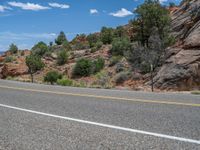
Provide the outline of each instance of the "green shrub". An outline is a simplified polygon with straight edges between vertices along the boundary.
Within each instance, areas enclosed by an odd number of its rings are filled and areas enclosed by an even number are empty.
[[[115,28],[117,29],[114,30],[114,37],[117,38],[125,37],[126,35],[126,31],[124,27],[123,26],[119,26]]]
[[[102,47],[103,43],[100,41],[96,42],[98,43],[93,43],[93,45],[91,49],[91,53],[93,53],[97,51]]]
[[[100,71],[104,68],[105,62],[103,58],[98,58],[97,60],[93,61],[93,72],[91,73],[96,73]]]
[[[63,50],[58,53],[57,62],[58,65],[64,65],[68,60],[69,55],[68,54],[65,50]]]
[[[63,44],[62,44],[64,49],[68,51],[70,51],[72,49],[70,43],[68,41],[64,41]]]
[[[55,84],[53,83],[57,82],[57,80],[62,78],[62,75],[60,74],[56,71],[51,71],[49,72],[45,75],[44,80],[46,82],[50,82],[48,83]]]
[[[73,70],[72,75],[75,76],[88,76],[92,74],[94,74],[98,72],[104,68],[105,62],[103,58],[98,58],[97,60],[91,61],[90,59],[86,59],[84,58],[79,60],[78,60]]]
[[[164,43],[165,47],[174,45],[176,42],[176,38],[174,36],[170,35],[166,37],[165,36]]]
[[[198,95],[200,95],[200,91],[192,91],[191,94]]]
[[[14,60],[15,59],[11,56],[7,56],[4,60],[5,63],[13,62]]]
[[[87,37],[87,41],[88,41],[91,48],[95,46],[95,42],[96,44],[99,39],[99,36],[96,34],[89,34]]]
[[[65,86],[72,86],[73,85],[73,81],[67,78],[61,78],[63,79],[58,79],[57,82],[58,85]]]
[[[96,48],[99,49],[102,47],[103,43],[101,41],[97,41],[97,43],[95,45]]]
[[[123,56],[124,54],[124,52],[129,51],[131,49],[131,45],[130,41],[126,38],[115,38],[112,43],[112,46],[111,50],[110,50],[113,55],[119,55]]]
[[[88,45],[88,43],[83,43],[79,42],[73,45],[73,50],[80,50],[87,49],[91,46]]]
[[[149,63],[145,61],[144,60],[141,64],[140,68],[143,74],[149,73],[151,71],[151,67]]]
[[[91,49],[91,53],[95,53],[94,52],[98,51],[97,47],[92,47]]]
[[[107,73],[103,71],[99,72],[94,76],[98,79],[94,82],[95,85],[105,88],[110,86],[109,80],[110,78],[108,74],[109,73]]]
[[[88,59],[83,58],[79,60],[78,60],[73,70],[73,76],[89,76],[92,72],[93,67],[92,62],[92,61]]]
[[[7,75],[6,80],[14,80],[14,78],[10,76],[8,76]]]
[[[45,44],[47,43],[45,43],[41,41],[42,42],[39,42],[35,45],[34,46],[32,49],[33,54],[40,56],[42,56],[49,51],[49,49],[47,45]]]
[[[102,27],[101,32],[101,40],[103,43],[104,44],[111,44],[111,43],[113,39],[114,33],[112,28]]]
[[[112,56],[112,58],[110,60],[109,66],[111,67],[117,64],[122,58],[121,56]]]
[[[87,87],[86,83],[82,81],[78,82],[76,82],[72,85],[75,87]]]

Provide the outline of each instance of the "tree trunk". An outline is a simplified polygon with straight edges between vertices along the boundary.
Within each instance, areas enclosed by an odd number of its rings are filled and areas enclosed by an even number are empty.
[[[151,88],[152,92],[154,92],[154,88],[153,75],[153,65],[151,63]]]
[[[31,72],[31,82],[33,83],[34,82],[33,78],[33,74]]]

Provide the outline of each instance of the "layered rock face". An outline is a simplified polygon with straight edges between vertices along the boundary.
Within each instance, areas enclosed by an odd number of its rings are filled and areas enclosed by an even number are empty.
[[[28,69],[26,65],[27,64],[16,64],[8,63],[4,65],[1,69],[1,74],[2,78],[8,77],[9,76],[13,77],[14,76],[23,75],[28,73]]]
[[[22,51],[24,52],[24,56],[15,56],[15,60],[12,62],[6,63],[2,62],[7,58],[5,57],[11,57],[12,55],[8,52],[4,53],[6,54],[2,56],[0,58],[0,79],[3,78],[5,78],[9,76],[11,77],[27,74],[28,72],[28,67],[26,65],[25,61],[25,57],[28,55],[30,55],[30,51],[26,50]]]
[[[167,59],[165,63],[154,78],[156,88],[171,90],[169,89],[181,90],[185,90],[200,89],[200,0],[186,0],[182,2],[182,3],[179,9],[176,9],[172,14],[172,24],[173,34],[178,40],[175,46],[171,47],[167,49]]]

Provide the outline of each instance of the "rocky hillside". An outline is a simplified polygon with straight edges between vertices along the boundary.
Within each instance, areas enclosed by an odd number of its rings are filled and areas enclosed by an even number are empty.
[[[154,79],[156,87],[160,89],[168,89],[183,90],[200,89],[200,0],[185,0],[178,9],[172,12],[172,26],[173,34],[178,41],[175,46],[171,47],[167,49],[167,59],[165,63],[157,74]]]
[[[94,48],[89,46],[91,44],[85,35],[79,35],[70,42],[71,49],[67,51],[69,55],[68,62],[60,66],[56,64],[59,52],[63,49],[63,45],[55,45],[51,46],[51,53],[48,53],[41,58],[45,65],[44,69],[37,72],[34,75],[35,82],[43,83],[44,76],[50,71],[54,70],[60,73],[70,80],[72,80],[74,86],[98,87],[101,88],[118,88],[140,90],[150,90],[150,73],[143,73],[139,68],[134,68],[124,56],[115,56],[110,53],[111,48],[111,44],[103,44],[102,42],[96,41]],[[200,0],[184,0],[180,6],[181,7],[171,7],[170,12],[172,20],[171,25],[172,33],[176,39],[175,45],[166,49],[166,58],[164,63],[160,68],[156,68],[154,74],[154,84],[157,90],[187,90],[200,89]],[[30,55],[30,51],[25,50],[23,51],[18,51],[15,55],[7,52],[2,56],[0,58],[0,78],[30,82],[30,76],[25,61],[26,56]],[[105,59],[105,67],[99,72],[86,77],[72,78],[72,72],[76,62],[81,58],[85,58],[94,61],[100,58]],[[120,28],[119,26],[118,30],[114,30],[115,34],[122,36],[127,34],[130,39],[134,39],[135,33],[130,23]],[[89,38],[95,41],[95,38],[99,38],[101,33],[96,33]],[[109,34],[110,30],[109,28],[105,35]],[[69,45],[65,45],[64,47],[69,47]]]

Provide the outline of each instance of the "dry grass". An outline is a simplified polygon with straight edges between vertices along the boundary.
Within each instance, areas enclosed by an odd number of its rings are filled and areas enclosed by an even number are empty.
[[[198,95],[200,95],[200,91],[192,91],[191,94]]]

